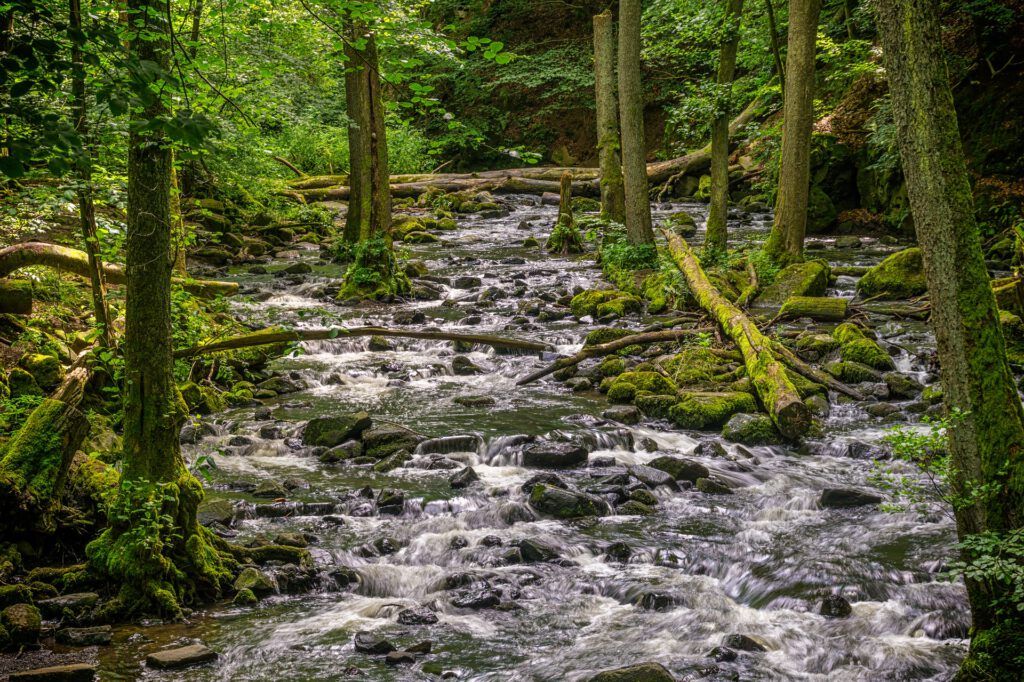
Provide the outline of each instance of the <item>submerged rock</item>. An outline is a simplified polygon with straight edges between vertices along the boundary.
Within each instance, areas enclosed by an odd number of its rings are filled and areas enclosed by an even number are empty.
[[[107,645],[111,643],[112,637],[112,630],[110,625],[101,625],[99,626],[76,628],[63,628],[57,631],[55,638],[60,643],[71,646],[88,646]]]
[[[823,491],[819,500],[819,503],[822,508],[847,508],[876,505],[882,502],[883,498],[875,494],[863,492],[851,489],[830,488]]]
[[[531,491],[529,502],[531,507],[542,514],[561,519],[567,519],[591,516],[605,516],[610,514],[610,509],[607,503],[599,498],[584,493],[566,490],[541,484],[537,484]]]
[[[724,645],[734,650],[752,652],[764,652],[768,650],[762,643],[749,636],[741,634],[729,634],[725,640]]]
[[[630,666],[603,671],[589,678],[589,682],[674,682],[675,678],[664,666],[655,662],[648,662]]]
[[[96,678],[97,665],[89,663],[73,663],[75,664],[59,665],[11,673],[8,679],[12,682],[91,682]]]

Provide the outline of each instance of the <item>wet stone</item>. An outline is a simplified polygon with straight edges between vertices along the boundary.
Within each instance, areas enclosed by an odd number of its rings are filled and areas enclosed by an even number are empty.
[[[391,665],[405,665],[415,663],[416,659],[415,655],[413,653],[406,651],[394,651],[386,654],[385,659],[386,664]]]
[[[94,592],[84,592],[82,593],[74,593],[37,601],[36,604],[44,616],[48,618],[59,618],[67,611],[75,614],[80,614],[96,605],[99,601],[99,595]]]
[[[735,661],[738,657],[737,652],[727,647],[721,646],[713,648],[708,654],[708,656],[718,662],[730,662]]]
[[[471,467],[466,467],[461,470],[448,479],[452,488],[459,489],[467,487],[476,482],[479,481],[479,477],[475,470]]]
[[[523,451],[523,465],[529,467],[554,468],[572,468],[586,462],[588,454],[586,449],[581,446],[571,443],[544,442],[531,445]]]
[[[397,622],[404,625],[426,625],[435,624],[439,621],[436,614],[430,610],[422,607],[404,609],[398,613]]]
[[[629,405],[617,405],[609,408],[604,411],[602,416],[607,419],[630,425],[638,424],[641,419],[641,413],[637,407]]]
[[[650,662],[603,671],[591,677],[588,682],[674,682],[675,678],[665,667],[658,663]]]
[[[73,663],[75,664],[59,665],[11,673],[8,679],[12,682],[92,682],[95,678],[97,670],[96,665],[89,663]]]
[[[850,489],[830,488],[823,491],[819,500],[819,503],[822,508],[848,508],[877,505],[883,501],[882,497],[874,494]]]
[[[632,465],[626,468],[629,473],[650,488],[656,488],[660,486],[665,486],[674,490],[678,489],[673,475],[659,469],[643,465]]]
[[[846,618],[852,614],[852,607],[846,599],[840,595],[836,594],[832,594],[825,597],[822,601],[819,607],[819,613],[824,616],[832,618]]]
[[[632,556],[633,552],[629,545],[624,542],[616,542],[607,546],[604,551],[609,560],[615,561],[621,563],[627,563]]]
[[[749,636],[741,634],[729,634],[725,640],[724,645],[729,648],[740,651],[753,652],[763,652],[768,650],[765,646],[753,638]]]
[[[146,666],[161,669],[179,669],[204,664],[215,660],[219,657],[216,652],[202,644],[194,644],[189,646],[161,651],[150,654],[146,657]]]
[[[73,646],[87,646],[106,645],[110,644],[112,637],[112,630],[110,625],[102,625],[100,626],[77,628],[64,628],[57,631],[55,637],[56,641],[62,644]]]
[[[531,539],[524,539],[516,543],[524,563],[548,562],[558,558],[559,555],[557,549],[545,543]]]
[[[535,475],[531,477],[521,486],[521,490],[525,493],[529,494],[537,484],[543,484],[547,486],[555,487],[567,490],[568,486],[560,477],[553,473],[544,472]]]
[[[396,647],[388,640],[369,632],[362,631],[355,634],[353,641],[354,648],[357,652],[375,655],[385,655],[395,651]]]
[[[484,589],[482,590],[475,590],[462,593],[452,598],[451,602],[454,607],[479,610],[482,609],[494,608],[502,601],[499,593],[492,589]]]
[[[697,490],[703,493],[713,495],[726,495],[734,493],[727,485],[713,478],[699,478],[696,483]]]

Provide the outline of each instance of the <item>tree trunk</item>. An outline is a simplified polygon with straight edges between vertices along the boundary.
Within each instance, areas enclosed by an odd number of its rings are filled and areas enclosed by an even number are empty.
[[[923,253],[946,408],[961,411],[949,431],[953,494],[963,502],[954,507],[960,539],[991,532],[1002,538],[1024,524],[1024,413],[1007,363],[998,312],[985,264],[943,51],[939,3],[934,0],[876,0],[877,24],[882,40],[899,146],[918,238]],[[1024,663],[1024,617],[1012,581],[966,581],[973,618],[971,650],[958,675],[963,680],[1017,679]],[[978,557],[967,551],[964,558],[969,562]]]
[[[390,176],[385,117],[379,67],[379,60],[375,36],[369,32],[365,53],[369,90],[370,112],[371,201],[372,206],[369,238],[389,234],[391,223],[392,202],[390,190]]]
[[[110,508],[108,528],[86,548],[92,570],[122,588],[110,609],[120,614],[157,613],[179,618],[181,602],[216,597],[231,576],[214,546],[210,532],[198,524],[196,511],[204,493],[198,480],[188,471],[180,451],[179,430],[188,412],[174,382],[171,325],[171,207],[171,150],[161,129],[142,125],[169,115],[162,98],[154,97],[133,123],[129,140],[126,268],[128,275],[125,309],[124,364],[124,456],[120,490]],[[128,0],[127,7],[131,21],[130,60],[149,61],[164,70],[169,69],[169,32],[162,3],[155,0]]]
[[[806,434],[811,425],[810,413],[782,366],[773,353],[771,340],[761,334],[756,324],[717,290],[708,279],[696,256],[683,239],[674,233],[662,230],[669,244],[669,250],[676,264],[685,277],[690,289],[700,306],[713,316],[727,334],[736,344],[743,356],[747,373],[765,409],[779,430],[785,437],[795,440]]]
[[[621,145],[618,115],[618,101],[616,93],[615,66],[615,41],[614,26],[611,10],[607,8],[606,12],[593,16],[597,137],[599,156],[602,217],[620,223],[625,223],[625,199],[620,149]]]
[[[727,0],[723,28],[723,35],[717,79],[718,86],[716,116],[712,124],[711,138],[711,182],[709,216],[707,220],[705,248],[711,251],[725,252],[727,248],[727,224],[729,177],[728,167],[730,110],[732,83],[734,79],[740,34],[740,24],[744,0]]]
[[[105,285],[101,262],[97,254],[98,241],[91,181],[91,162],[88,145],[89,134],[85,68],[82,50],[83,32],[80,0],[69,0],[69,27],[73,73],[72,78],[72,106],[76,132],[79,138],[79,147],[76,162],[79,184],[77,191],[80,223],[88,266],[95,322],[100,331],[100,342],[105,347],[111,347],[111,321],[106,299]]]
[[[781,54],[781,48],[779,40],[778,29],[774,11],[773,0],[764,0],[769,31],[769,40],[776,72],[783,95],[783,102],[785,98],[785,66]]]
[[[562,176],[559,191],[560,196],[558,218],[544,247],[549,251],[566,255],[570,253],[581,253],[584,249],[583,241],[575,222],[572,206],[572,173],[566,170]]]
[[[24,267],[37,266],[44,266],[66,271],[89,280],[92,272],[85,252],[53,244],[38,242],[24,242],[0,249],[0,277],[4,277]],[[194,295],[202,297],[229,296],[238,292],[238,283],[206,280],[183,279],[175,277],[172,281]],[[124,285],[128,279],[124,269],[118,264],[101,263],[105,283],[112,285]]]
[[[172,246],[170,257],[173,272],[177,275],[183,277],[187,275],[186,256],[186,250],[187,234],[181,207],[181,192],[178,180],[178,175],[174,165],[174,156],[172,150],[171,163],[171,180],[170,207],[172,238]]]
[[[802,261],[809,200],[811,132],[814,121],[814,84],[817,29],[822,0],[790,0],[788,50],[786,69],[783,140],[780,162],[779,186],[773,228],[765,246],[766,253],[778,263],[785,264]]]
[[[619,27],[619,71],[618,75],[625,199],[625,224],[629,243],[636,245],[653,243],[654,239],[649,197],[644,132],[643,98],[640,55],[641,47],[640,27],[641,23],[641,0],[620,0]]]

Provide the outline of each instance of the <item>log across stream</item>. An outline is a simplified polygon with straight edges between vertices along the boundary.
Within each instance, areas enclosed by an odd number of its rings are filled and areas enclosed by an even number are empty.
[[[189,680],[340,679],[350,667],[372,680],[414,680],[448,669],[472,680],[577,680],[601,670],[640,661],[661,661],[680,679],[717,665],[720,675],[746,679],[854,679],[947,678],[963,655],[968,618],[963,590],[940,577],[942,562],[954,546],[954,528],[943,515],[889,514],[874,506],[827,508],[820,503],[825,489],[871,492],[872,457],[892,419],[917,421],[910,401],[896,402],[888,419],[872,417],[861,400],[836,397],[820,433],[811,432],[795,447],[737,447],[713,432],[681,431],[655,419],[631,423],[628,409],[614,408],[594,390],[576,390],[548,375],[518,387],[517,382],[579,351],[594,323],[572,320],[554,301],[594,284],[600,277],[590,258],[554,257],[520,245],[526,237],[546,238],[556,209],[537,206],[535,197],[513,196],[513,214],[494,220],[465,215],[441,243],[409,246],[413,256],[425,261],[446,302],[421,300],[389,307],[343,308],[329,301],[338,266],[320,263],[313,247],[297,253],[314,267],[311,275],[275,277],[273,272],[294,261],[275,261],[268,274],[230,273],[242,290],[231,303],[253,328],[287,325],[310,332],[330,327],[435,328],[446,334],[486,334],[553,345],[553,351],[461,347],[436,339],[329,337],[302,342],[302,353],[275,361],[280,397],[199,419],[182,433],[188,457],[212,456],[205,518],[243,543],[286,537],[308,541],[323,578],[311,593],[287,594],[285,569],[276,576],[278,589],[252,607],[224,606],[193,615],[190,624],[146,627],[121,628],[100,666],[108,673],[137,674],[139,658],[182,638],[199,639],[222,654],[215,664],[189,671]],[[594,491],[663,456],[687,457],[729,487],[731,494],[711,495],[680,486],[642,487],[658,501],[651,516],[614,515],[575,523],[536,517],[522,485],[537,474],[555,474],[568,484]],[[336,462],[302,438],[308,420],[349,414],[365,409],[378,431],[409,427],[409,459],[392,471]],[[933,342],[924,323],[910,318],[878,327],[900,370],[931,382],[925,361]],[[430,641],[431,652],[398,669],[352,647],[358,631],[404,648]],[[559,471],[524,466],[524,451],[533,445],[562,442],[583,450],[585,462]],[[762,238],[770,215],[739,215],[729,224],[735,238]],[[841,595],[854,606],[848,618],[830,618],[818,612],[827,595]],[[448,479],[469,464],[481,480],[455,488]],[[857,264],[880,259],[887,250],[870,243],[856,254]],[[704,206],[656,206],[655,219],[685,207],[703,221]],[[840,277],[832,294],[852,297],[853,277]],[[853,260],[826,241],[824,255],[838,264]],[[652,320],[627,318],[615,324],[641,332]],[[715,661],[711,650],[731,644],[736,655]]]

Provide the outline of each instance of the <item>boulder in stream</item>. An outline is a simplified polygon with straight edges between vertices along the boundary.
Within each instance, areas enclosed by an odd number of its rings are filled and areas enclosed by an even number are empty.
[[[452,488],[459,489],[467,487],[473,483],[479,481],[479,477],[475,470],[471,467],[466,467],[449,478],[449,482]]]
[[[858,293],[865,298],[897,300],[912,298],[927,293],[927,284],[925,276],[921,248],[915,247],[892,254],[861,277],[857,284]]]
[[[411,452],[415,451],[417,447],[425,438],[411,430],[397,425],[384,425],[375,427],[363,432],[362,438],[364,451],[366,455],[375,459],[383,459],[403,449]]]
[[[882,497],[872,493],[868,493],[851,489],[833,488],[829,488],[822,491],[819,503],[822,508],[847,508],[877,505],[883,501]]]
[[[96,675],[96,665],[91,663],[72,663],[74,664],[58,665],[11,673],[9,677],[10,682],[94,682]]]
[[[541,514],[560,519],[567,519],[591,516],[608,516],[611,512],[609,506],[604,500],[584,493],[537,484],[530,493],[529,505]]]
[[[371,428],[372,422],[369,413],[361,411],[353,413],[313,418],[308,422],[303,432],[302,441],[304,445],[333,448],[347,441],[357,438],[365,431]]]
[[[769,445],[781,443],[782,438],[771,419],[768,415],[762,414],[739,413],[732,416],[723,428],[722,435],[726,440],[747,445]]]
[[[160,651],[150,654],[146,657],[146,665],[151,668],[164,669],[179,669],[204,664],[216,660],[219,654],[201,643],[188,646]]]
[[[529,467],[556,468],[571,468],[587,462],[588,452],[584,447],[573,443],[541,442],[530,446],[523,451],[523,465]]]
[[[366,631],[361,631],[356,633],[353,639],[353,643],[354,647],[357,652],[375,655],[385,655],[396,650],[396,648],[389,640]]]
[[[710,476],[710,471],[706,466],[694,460],[669,456],[661,456],[649,462],[647,466],[667,473],[677,481],[687,481],[694,483],[701,478],[706,478]],[[720,448],[720,444],[712,443]]]
[[[0,625],[8,634],[11,642],[17,645],[32,645],[38,641],[41,630],[41,615],[39,609],[32,605],[23,603],[11,605],[0,612]]]
[[[819,613],[824,616],[832,618],[844,618],[852,615],[852,608],[849,602],[843,596],[836,594],[832,594],[825,597],[822,601],[819,607]]]
[[[664,666],[655,662],[648,662],[630,666],[603,671],[589,678],[589,682],[674,682],[675,678]]]

